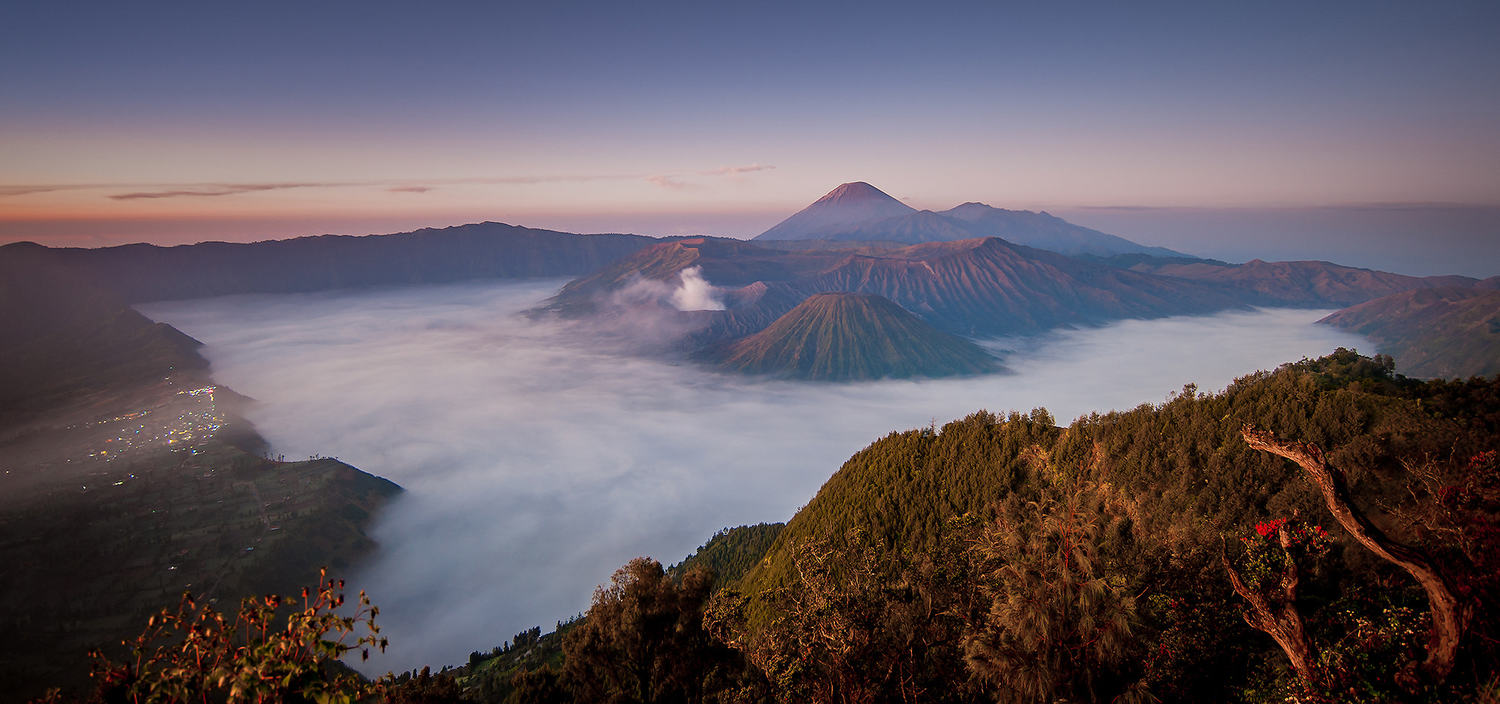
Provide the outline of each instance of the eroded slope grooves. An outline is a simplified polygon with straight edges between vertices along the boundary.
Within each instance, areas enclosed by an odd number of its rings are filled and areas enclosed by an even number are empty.
[[[916,245],[873,256],[853,256],[815,277],[792,283],[806,290],[868,293],[888,298],[941,329],[961,335],[989,336],[1037,332],[1059,326],[1096,324],[1124,318],[1147,318],[1181,314],[1200,314],[1241,307],[1234,293],[1199,283],[1136,273],[1032,248],[1015,245],[996,237]]]
[[[783,375],[801,379],[834,381],[894,377],[935,377],[979,374],[996,371],[999,367],[994,358],[973,343],[937,330],[892,302],[879,296],[845,293],[822,293],[810,297],[759,333],[732,344],[723,350],[720,365],[727,369],[746,373]]]

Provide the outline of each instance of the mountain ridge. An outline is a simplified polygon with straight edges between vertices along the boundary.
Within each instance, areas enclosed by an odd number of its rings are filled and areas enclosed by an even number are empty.
[[[444,283],[481,278],[513,278],[582,275],[661,240],[638,235],[612,234],[584,235],[487,222],[440,228],[425,228],[408,232],[365,236],[323,235],[247,243],[206,242],[168,247],[140,243],[95,249],[8,245],[0,250],[0,256],[14,256],[26,252],[66,268],[95,285],[115,293],[130,303],[248,293],[289,293],[339,288]]]

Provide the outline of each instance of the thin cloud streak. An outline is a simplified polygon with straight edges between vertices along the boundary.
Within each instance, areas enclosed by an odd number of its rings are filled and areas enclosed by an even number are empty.
[[[690,188],[691,185],[682,181],[678,177],[671,175],[655,175],[645,178],[649,182],[660,187],[673,190],[682,190]]]
[[[71,190],[79,190],[110,187],[97,185],[17,185],[13,186],[0,186],[0,197],[11,197]]]
[[[776,167],[772,165],[764,165],[757,163],[741,166],[727,166],[705,171],[698,172],[707,176],[715,176],[738,175],[775,169]]]
[[[775,166],[753,163],[748,165],[734,166],[726,166],[713,169],[688,172],[671,172],[651,175],[645,178],[648,182],[663,188],[674,190],[691,190],[699,185],[683,180],[684,176],[692,175],[710,177],[735,177],[757,172],[772,170]]]
[[[984,407],[999,412],[1048,406],[1062,423],[1082,414],[1160,401],[1189,382],[1215,390],[1240,375],[1342,346],[1368,346],[1362,338],[1313,323],[1324,311],[1235,312],[1211,317],[1135,321],[1029,339],[991,342],[1017,374],[946,381],[800,385],[721,375],[696,366],[623,355],[573,325],[517,315],[558,290],[563,281],[473,284],[376,292],[237,297],[143,305],[144,312],[204,342],[217,380],[260,401],[251,418],[275,450],[290,457],[328,454],[399,483],[408,491],[380,514],[371,532],[381,548],[350,578],[382,607],[381,622],[392,643],[389,654],[364,667],[371,673],[461,662],[472,649],[487,649],[536,624],[545,628],[586,608],[594,586],[630,558],[647,554],[666,562],[677,561],[723,526],[787,519],[853,453],[889,431],[944,423]]]
[[[181,189],[158,191],[147,191],[110,195],[111,200],[128,200],[185,197],[213,197],[235,195],[245,193],[304,188],[335,187],[353,185],[346,183],[268,183],[264,184],[222,184],[193,189]]]

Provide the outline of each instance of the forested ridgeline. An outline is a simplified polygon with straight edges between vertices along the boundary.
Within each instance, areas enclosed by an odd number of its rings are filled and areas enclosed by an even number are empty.
[[[454,670],[388,681],[373,696],[395,701],[626,702],[1495,701],[1500,560],[1500,379],[1422,382],[1394,375],[1390,360],[1340,352],[1242,378],[1220,394],[1200,394],[1191,385],[1162,404],[1082,418],[1062,428],[1044,410],[1003,415],[981,412],[943,426],[893,433],[855,454],[784,528],[764,526],[725,532],[671,573],[644,557],[623,567],[597,592],[590,612],[552,634],[529,633]],[[744,576],[715,581],[710,567],[739,572]]]

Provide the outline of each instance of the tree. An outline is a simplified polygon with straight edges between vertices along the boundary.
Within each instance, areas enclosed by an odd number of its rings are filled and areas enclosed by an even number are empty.
[[[533,670],[522,670],[515,673],[510,680],[511,691],[505,700],[506,704],[570,704],[574,701],[560,673],[548,664]]]
[[[1293,540],[1292,530],[1283,519],[1257,525],[1258,538],[1247,538],[1246,577],[1232,566],[1227,556],[1221,552],[1221,561],[1235,592],[1249,603],[1249,608],[1241,614],[1247,624],[1271,636],[1286,654],[1303,686],[1315,685],[1319,679],[1316,652],[1297,602],[1301,575],[1298,554],[1305,552],[1306,540]]]
[[[703,627],[703,610],[713,582],[712,572],[695,568],[684,575],[680,584],[667,577],[659,562],[646,558],[637,558],[615,572],[610,584],[599,588],[583,624],[568,635],[564,647],[566,658],[564,674],[579,701],[645,704],[676,702],[699,704],[731,684],[740,668],[737,654],[710,637]]]
[[[382,704],[458,704],[463,701],[461,689],[457,681],[450,675],[442,673],[435,676],[431,673],[430,667],[424,666],[418,674],[400,682],[387,682]]]
[[[1341,471],[1329,465],[1322,450],[1311,443],[1281,440],[1274,433],[1246,425],[1241,432],[1244,440],[1251,448],[1265,451],[1295,462],[1320,492],[1329,511],[1344,529],[1370,552],[1408,572],[1426,592],[1431,620],[1427,639],[1426,658],[1419,664],[1415,662],[1400,675],[1408,689],[1415,688],[1418,667],[1433,682],[1441,683],[1452,672],[1468,619],[1468,605],[1458,599],[1448,579],[1424,553],[1389,538],[1353,504]]]
[[[1036,501],[1009,500],[1001,507],[998,518],[981,533],[974,546],[981,569],[981,590],[991,600],[987,614],[965,639],[965,658],[972,672],[1012,701],[1129,701],[1144,698],[1144,680],[1125,671],[1133,646],[1132,631],[1138,621],[1136,600],[1123,576],[1109,566],[1110,543],[1122,537],[1123,517],[1111,505],[1107,486],[1086,484],[1071,490],[1060,486]]]
[[[827,539],[808,539],[796,544],[792,561],[797,580],[760,596],[773,615],[765,628],[751,634],[744,612],[747,600],[731,592],[715,596],[709,627],[718,636],[742,650],[770,681],[778,701],[838,704],[893,701],[910,702],[939,699],[958,701],[972,692],[961,664],[959,644],[964,617],[959,596],[969,575],[950,559],[949,549],[911,560],[881,555],[866,532],[853,529],[844,535],[841,544]]]

